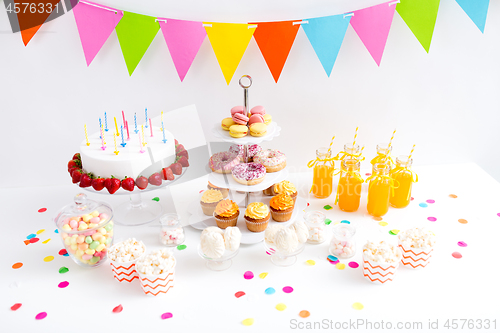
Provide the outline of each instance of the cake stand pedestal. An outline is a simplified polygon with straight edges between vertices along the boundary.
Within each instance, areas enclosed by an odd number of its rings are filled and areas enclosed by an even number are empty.
[[[115,208],[114,212],[116,224],[126,226],[136,226],[149,223],[157,219],[161,216],[163,209],[160,203],[153,200],[147,201],[143,201],[140,193],[132,193],[130,196],[130,201],[122,203]]]

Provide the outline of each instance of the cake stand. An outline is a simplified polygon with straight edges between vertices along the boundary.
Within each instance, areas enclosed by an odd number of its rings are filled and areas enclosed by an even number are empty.
[[[303,252],[305,247],[305,243],[300,243],[295,251],[291,253],[285,253],[275,249],[273,244],[271,245],[264,241],[264,245],[267,254],[271,256],[271,260],[275,265],[284,267],[293,265],[297,260],[297,255]]]
[[[198,247],[198,253],[204,260],[205,258],[207,268],[211,270],[218,271],[222,271],[227,269],[231,267],[232,263],[232,258],[233,258],[238,254],[239,250],[239,247],[238,249],[234,251],[230,251],[226,250],[221,258],[215,258],[217,259],[211,258],[209,257],[204,254],[201,249],[201,244],[199,244]]]

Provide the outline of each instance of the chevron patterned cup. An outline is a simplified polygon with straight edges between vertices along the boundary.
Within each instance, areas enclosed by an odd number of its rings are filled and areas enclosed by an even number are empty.
[[[171,269],[164,273],[159,275],[149,275],[138,272],[140,282],[143,290],[145,294],[155,296],[162,294],[166,294],[174,285],[175,267],[175,262],[174,265]]]
[[[132,261],[126,262],[118,262],[110,259],[110,263],[111,269],[113,273],[113,277],[120,282],[131,282],[135,279],[140,279],[135,267],[135,264],[140,258],[137,259]]]
[[[407,249],[401,244],[399,244],[399,248],[401,249],[402,253],[402,257],[401,261],[404,266],[411,269],[421,269],[426,267],[430,261],[432,255],[433,249],[425,251],[421,249],[417,249],[413,248]]]
[[[381,263],[375,262],[367,258],[363,255],[363,274],[365,278],[372,282],[376,283],[383,284],[393,281],[396,271],[399,266],[400,261],[393,263]],[[401,252],[399,256],[401,257]]]

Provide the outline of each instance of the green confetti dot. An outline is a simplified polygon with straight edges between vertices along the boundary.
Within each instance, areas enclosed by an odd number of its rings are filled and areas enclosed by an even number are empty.
[[[159,197],[154,197],[156,198],[151,199],[157,202],[159,202],[160,198],[159,200]]]
[[[393,235],[397,235],[398,234],[400,230],[394,229],[392,230],[391,231],[390,229],[389,234]]]
[[[332,221],[329,219],[325,219],[325,222],[323,222],[327,225],[330,225]]]
[[[178,246],[177,247],[178,250],[183,250],[187,248],[187,246],[183,244]]]
[[[63,267],[60,268],[59,271],[60,274],[63,274],[69,271],[69,270],[68,268],[63,266]]]
[[[333,208],[333,207],[329,205],[325,205],[323,208],[326,210],[329,210]]]

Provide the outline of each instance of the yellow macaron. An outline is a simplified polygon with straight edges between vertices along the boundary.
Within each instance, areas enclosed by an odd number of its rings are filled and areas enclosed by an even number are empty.
[[[229,132],[230,136],[237,138],[240,138],[246,136],[248,132],[248,127],[244,125],[232,125],[231,127],[230,125]]]
[[[272,121],[272,116],[268,114],[265,114],[263,117],[266,125],[269,125]]]
[[[229,131],[229,129],[231,126],[236,124],[232,119],[231,117],[227,117],[229,118],[224,118],[221,123],[221,126],[223,130]]]
[[[267,125],[264,123],[255,123],[250,126],[250,135],[252,136],[259,137],[264,136],[267,132]]]

